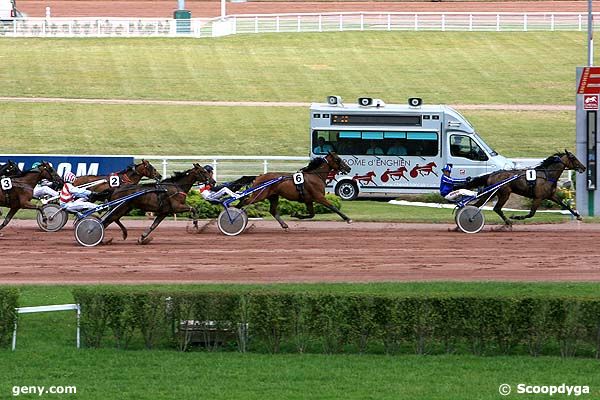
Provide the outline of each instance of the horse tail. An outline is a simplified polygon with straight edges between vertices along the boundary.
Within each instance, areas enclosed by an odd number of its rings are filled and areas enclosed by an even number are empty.
[[[465,183],[464,187],[468,189],[478,188],[479,187],[488,185],[488,179],[492,173],[488,173],[488,174],[481,175],[476,177],[472,177],[470,181]]]
[[[229,182],[225,184],[224,185],[234,192],[238,191],[243,187],[251,185],[254,180],[257,176],[242,176],[242,177],[236,180]]]

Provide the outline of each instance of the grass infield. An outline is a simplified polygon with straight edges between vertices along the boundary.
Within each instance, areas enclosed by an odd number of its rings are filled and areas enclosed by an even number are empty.
[[[21,318],[16,352],[0,349],[0,398],[12,397],[12,386],[33,385],[43,386],[66,385],[77,387],[77,399],[185,399],[198,398],[239,399],[289,398],[352,399],[498,399],[498,386],[503,383],[511,384],[514,392],[518,383],[532,385],[589,385],[592,393],[584,398],[600,399],[600,378],[597,373],[597,360],[589,359],[542,357],[478,357],[463,355],[418,356],[283,354],[274,355],[250,353],[194,351],[183,353],[172,350],[138,351],[74,349],[75,319],[72,312],[25,315]],[[413,294],[470,294],[497,293],[509,296],[555,294],[581,296],[596,295],[600,287],[598,283],[436,283],[321,284],[303,285],[159,285],[137,286],[142,290],[153,288],[216,290],[220,288],[247,290],[266,288],[288,291],[317,291]],[[21,306],[68,303],[73,301],[70,292],[72,286],[22,286]]]

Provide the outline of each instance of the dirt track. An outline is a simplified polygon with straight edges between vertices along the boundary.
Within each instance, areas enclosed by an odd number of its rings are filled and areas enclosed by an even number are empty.
[[[508,2],[362,2],[256,2],[231,3],[227,1],[227,14],[301,13],[355,11],[412,12],[416,11],[447,12],[455,11],[516,12],[587,12],[587,1],[542,1]],[[144,0],[116,0],[112,1],[96,0],[17,0],[17,7],[32,17],[45,17],[45,7],[49,6],[53,17],[93,17],[100,16],[123,17],[160,17],[171,18],[177,6],[177,0],[148,1]],[[220,1],[200,1],[186,0],[186,9],[191,10],[193,18],[207,18],[220,16]],[[594,9],[598,9],[596,4]]]
[[[526,280],[531,281],[600,280],[599,254],[600,225],[569,223],[558,225],[537,225],[517,226],[513,232],[491,232],[487,226],[486,231],[476,235],[448,232],[449,225],[380,223],[307,222],[292,223],[290,231],[285,234],[273,221],[253,221],[254,228],[237,237],[222,236],[213,225],[201,234],[186,234],[186,222],[165,222],[155,233],[153,242],[146,246],[136,245],[135,240],[149,221],[126,221],[131,236],[126,242],[120,240],[118,231],[108,230],[107,237],[115,237],[113,244],[94,248],[82,248],[75,242],[71,223],[60,233],[44,233],[37,230],[33,221],[16,221],[3,230],[0,242],[0,283],[184,282],[354,282],[432,280]]]

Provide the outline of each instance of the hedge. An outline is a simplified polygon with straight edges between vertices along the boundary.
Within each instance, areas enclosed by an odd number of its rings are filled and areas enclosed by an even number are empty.
[[[0,288],[0,348],[6,346],[10,343],[14,326],[14,322],[17,315],[15,310],[18,306],[18,301],[19,293],[17,288]]]
[[[174,292],[79,288],[74,291],[74,297],[82,307],[82,329],[85,345],[92,347],[111,345],[121,348],[143,346],[147,348],[168,347],[188,351],[195,324],[204,324],[205,346],[208,350],[224,348],[260,352],[385,353],[389,354],[408,353],[424,354],[445,353],[471,353],[477,355],[503,354],[558,355],[565,357],[579,355],[600,357],[600,298],[536,297],[413,296],[288,293],[257,291],[250,292],[224,291],[215,292],[195,291]],[[229,334],[228,338],[217,341],[218,332]]]

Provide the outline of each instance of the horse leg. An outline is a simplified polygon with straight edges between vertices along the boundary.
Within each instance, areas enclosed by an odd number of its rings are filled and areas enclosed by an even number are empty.
[[[549,199],[562,207],[564,209],[568,210],[577,220],[581,221],[583,219],[582,218],[578,211],[570,208],[570,206],[565,203],[555,194]]]
[[[287,230],[289,228],[287,224],[282,220],[278,212],[278,204],[279,196],[276,194],[269,197],[268,198],[268,199],[270,203],[270,211],[271,215],[275,218],[282,228]]]
[[[121,223],[119,219],[118,219],[114,221],[119,227],[121,229],[122,233],[123,240],[126,240],[128,236],[128,232],[125,226]]]
[[[307,202],[305,203],[307,208],[308,214],[309,215],[295,214],[292,216],[299,219],[308,219],[313,218],[315,214],[314,210],[314,206],[312,200],[311,202]]]
[[[8,224],[19,209],[17,208],[10,208],[8,213],[5,218],[3,222],[0,226],[0,230],[1,230]]]
[[[158,214],[151,226],[144,232],[138,240],[138,244],[145,245],[143,244],[148,244],[152,239],[148,237],[153,230],[161,223],[168,214]]]
[[[510,192],[499,192],[497,196],[497,200],[496,204],[493,209],[501,218],[505,224],[501,229],[512,229],[512,221],[506,217],[502,210],[502,208],[505,204],[510,196]]]
[[[320,197],[315,199],[315,201],[321,204],[330,210],[336,213],[345,221],[349,224],[352,223],[352,220],[338,209],[332,204],[323,196]]]
[[[519,220],[523,220],[527,218],[532,218],[535,214],[543,199],[539,198],[537,198],[533,200],[531,208],[529,213],[526,215],[511,216],[511,219]]]

